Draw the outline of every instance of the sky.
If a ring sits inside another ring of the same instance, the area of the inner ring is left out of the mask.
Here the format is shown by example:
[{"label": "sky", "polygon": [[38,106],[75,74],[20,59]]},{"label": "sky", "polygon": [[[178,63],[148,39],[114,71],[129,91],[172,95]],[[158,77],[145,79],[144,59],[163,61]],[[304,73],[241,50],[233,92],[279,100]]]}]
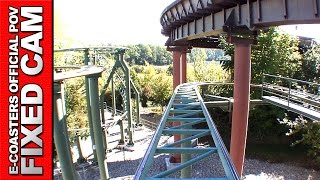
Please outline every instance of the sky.
[{"label": "sky", "polygon": [[165,7],[170,4],[173,0],[54,0],[54,13],[59,15],[63,29],[63,33],[74,40],[91,41],[104,41],[109,43],[124,44],[136,44],[140,43],[157,44],[164,44],[167,38],[161,34],[160,16]]},{"label": "sky", "polygon": [[[168,38],[161,34],[160,16],[162,12],[173,0],[55,0],[54,3],[55,25],[56,28],[56,20],[59,20],[59,26],[65,37],[73,40],[75,44],[83,42],[92,43],[109,43],[121,45],[128,44],[136,44],[141,43],[150,44],[163,45]],[[292,26],[284,26],[282,29],[292,35],[298,35],[320,39],[320,25],[294,25]]]}]

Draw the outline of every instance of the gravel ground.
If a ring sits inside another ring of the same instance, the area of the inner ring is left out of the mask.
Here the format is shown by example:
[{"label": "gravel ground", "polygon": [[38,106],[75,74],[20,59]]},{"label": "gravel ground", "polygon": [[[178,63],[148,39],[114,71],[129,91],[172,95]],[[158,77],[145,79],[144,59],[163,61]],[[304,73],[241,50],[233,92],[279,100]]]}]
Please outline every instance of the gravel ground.
[{"label": "gravel ground", "polygon": [[[115,144],[112,146],[116,148],[110,153],[108,153],[107,158],[109,174],[112,179],[120,180],[125,179],[132,179],[148,146],[153,133],[153,131],[143,128],[135,132],[135,145],[132,147],[120,147]],[[248,180],[320,180],[320,172],[313,170],[295,166],[285,163],[270,163],[254,159],[245,159],[244,174],[243,179]],[[192,173],[193,177],[212,177],[212,173],[217,177],[225,176],[220,162],[216,154],[198,162],[192,166]],[[88,180],[92,180],[99,179],[99,170],[97,164],[83,164],[77,168],[77,170],[79,179]],[[170,156],[165,154],[163,155],[159,155],[154,158],[154,163],[149,173],[153,174],[166,169],[165,159]],[[161,138],[160,142],[163,144],[170,138],[166,136]],[[62,179],[60,172],[55,174],[54,179]],[[176,173],[169,177],[180,177]],[[112,137],[117,139],[118,137]]]}]

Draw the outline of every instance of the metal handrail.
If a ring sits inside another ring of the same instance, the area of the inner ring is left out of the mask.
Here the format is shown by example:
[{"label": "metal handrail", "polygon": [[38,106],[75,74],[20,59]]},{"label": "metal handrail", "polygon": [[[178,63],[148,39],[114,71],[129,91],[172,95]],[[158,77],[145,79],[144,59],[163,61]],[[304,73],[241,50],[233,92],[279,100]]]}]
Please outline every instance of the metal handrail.
[{"label": "metal handrail", "polygon": [[277,78],[284,79],[290,81],[298,82],[311,85],[316,86],[320,86],[320,84],[306,81],[296,79],[285,77],[275,75],[267,74],[263,74],[263,76],[265,76]]},{"label": "metal handrail", "polygon": [[[313,88],[314,86],[317,87],[318,93],[319,95],[320,91],[320,84],[301,80],[290,78],[279,76],[267,74],[263,74],[262,91],[262,98],[267,95],[263,94],[263,92],[264,92],[271,95],[287,101],[287,108],[288,108],[292,107],[289,105],[293,104],[302,106],[299,104],[303,102],[303,105],[308,105],[314,111],[319,112],[320,110],[320,96],[318,95],[313,94],[309,92],[303,92],[298,89],[294,88],[293,83],[301,83]],[[273,83],[269,83],[265,82],[266,77],[270,77],[276,79],[278,78],[280,80],[285,80],[284,82],[288,83],[289,87],[285,87],[280,85],[277,85]]]},{"label": "metal handrail", "polygon": [[[277,78],[285,80],[289,82],[289,87],[286,87],[278,86],[284,88],[288,88],[288,97],[289,99],[291,95],[292,96],[297,98],[306,99],[302,97],[300,97],[294,94],[295,93],[300,90],[294,90],[292,87],[292,82],[297,82],[312,86],[314,86],[318,87],[318,92],[320,89],[320,84],[306,81],[295,79],[289,78],[267,74],[262,75],[265,76],[270,77]],[[263,77],[264,81],[262,83],[262,90],[264,90],[264,88],[268,88],[264,85],[268,85],[272,86],[275,84],[272,84],[265,82],[265,77]],[[311,95],[315,95],[310,93],[309,93]],[[275,91],[277,91],[276,89]],[[292,91],[293,93],[291,93]],[[316,94],[315,96],[317,96]]]},{"label": "metal handrail", "polygon": [[[116,109],[115,109],[117,113],[121,115],[122,114],[124,114],[124,112],[120,110]],[[106,106],[106,110],[107,108],[111,113],[113,109],[111,106],[110,106]]]}]

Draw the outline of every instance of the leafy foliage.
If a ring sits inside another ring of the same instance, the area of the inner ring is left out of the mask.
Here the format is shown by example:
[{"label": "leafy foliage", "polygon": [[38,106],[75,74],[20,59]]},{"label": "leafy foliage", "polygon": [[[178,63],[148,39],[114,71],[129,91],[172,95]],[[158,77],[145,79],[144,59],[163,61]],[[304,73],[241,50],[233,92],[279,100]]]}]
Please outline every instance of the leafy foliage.
[{"label": "leafy foliage", "polygon": [[172,92],[172,77],[171,77],[165,74],[167,73],[162,72],[158,74],[152,79],[157,83],[153,83],[153,91],[155,92],[154,97],[154,101],[152,102],[159,105],[163,108],[167,104],[171,96]]},{"label": "leafy foliage", "polygon": [[142,44],[137,44],[139,45],[129,45],[127,50],[125,54],[125,58],[129,63],[130,64],[143,65],[147,63],[155,65],[166,65],[171,64],[172,60],[171,53],[167,51],[165,47],[161,46],[146,45]]},{"label": "leafy foliage", "polygon": [[287,116],[285,118],[281,120],[279,118],[279,122],[286,125],[290,127],[289,132],[286,133],[286,135],[291,136],[291,135],[300,134],[301,136],[300,135],[301,138],[297,140],[293,143],[293,145],[302,144],[307,146],[308,148],[308,155],[312,156],[317,164],[320,165],[320,122],[313,121],[307,120],[300,116],[293,121]]},{"label": "leafy foliage", "polygon": [[285,110],[281,108],[274,106],[270,105],[267,105],[263,106],[259,106],[255,108],[256,109],[250,111],[249,116],[250,121],[248,125],[249,130],[248,133],[248,137],[251,142],[256,142],[260,143],[263,142],[279,144],[279,142],[280,144],[282,139],[285,139],[285,134],[287,130],[286,126],[283,125],[278,123],[277,119],[281,119],[284,118],[285,114]]},{"label": "leafy foliage", "polygon": [[66,106],[67,122],[67,126],[69,130],[72,129],[84,129],[78,132],[76,131],[70,131],[69,134],[70,139],[73,143],[76,139],[77,134],[81,137],[86,137],[89,135],[89,131],[85,129],[88,128],[87,109],[85,98],[85,92],[84,79],[82,78],[77,78],[67,82],[65,86],[65,96]]},{"label": "leafy foliage", "polygon": [[[76,78],[68,80],[64,83],[65,85],[65,94],[64,99],[65,97],[66,112],[67,126],[69,131],[69,137],[71,142],[75,142],[77,136],[84,137],[89,136],[89,131],[87,130],[88,126],[87,109],[86,103],[85,90],[84,77],[80,78]],[[67,53],[56,53],[55,58],[56,62],[55,63],[61,66],[70,65],[82,65],[84,57],[83,58],[83,53],[75,52],[71,52]],[[82,129],[79,131],[75,131],[72,129]]]},{"label": "leafy foliage", "polygon": [[[188,64],[187,69],[187,81],[190,82],[226,82],[230,81],[230,73],[222,68],[221,64],[215,61],[205,61],[207,57],[206,52],[202,49],[194,49],[195,52],[190,54],[190,58],[192,58],[194,63],[192,64]],[[225,91],[225,87],[217,86],[202,86],[202,92],[205,94],[215,94],[215,95],[219,94],[224,91]]]},{"label": "leafy foliage", "polygon": [[172,92],[172,76],[169,76],[165,70],[156,70],[154,66],[148,64],[145,66],[134,66],[130,69],[132,69],[132,78],[140,92],[141,102],[143,107],[147,107],[147,102],[150,101],[154,104],[161,105],[162,107],[167,104]]},{"label": "leafy foliage", "polygon": [[297,75],[299,76],[303,79],[307,81],[314,82],[320,82],[320,45],[315,45],[317,44],[313,45],[312,45],[303,56],[301,70],[301,74]]},{"label": "leafy foliage", "polygon": [[[300,59],[301,58],[298,49],[298,39],[282,32],[277,28],[271,28],[266,32],[260,31],[258,38],[258,43],[256,46],[252,46],[251,60],[252,64],[251,66],[252,70],[252,83],[261,83],[262,78],[262,74],[265,73],[277,75],[281,75],[287,77],[292,77],[299,69],[301,64]],[[233,71],[234,59],[234,46],[228,43],[227,43],[225,39],[221,39],[220,47],[224,49],[228,55],[232,56],[231,61],[224,61],[222,66],[226,69]]]}]

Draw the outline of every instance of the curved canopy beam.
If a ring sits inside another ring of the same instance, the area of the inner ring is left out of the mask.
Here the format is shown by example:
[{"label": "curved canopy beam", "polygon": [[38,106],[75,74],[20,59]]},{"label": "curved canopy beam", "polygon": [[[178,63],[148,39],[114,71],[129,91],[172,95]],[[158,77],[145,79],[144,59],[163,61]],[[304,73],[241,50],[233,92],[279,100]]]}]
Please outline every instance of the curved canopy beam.
[{"label": "curved canopy beam", "polygon": [[176,0],[171,4],[162,12],[160,22],[162,26],[162,34],[169,37],[166,45],[173,46],[181,41],[184,43],[188,42],[189,40],[217,36],[224,33],[239,34],[249,34],[258,29],[262,29],[271,26],[294,24],[313,24],[320,23],[319,13],[320,5],[320,0],[238,0]]}]

